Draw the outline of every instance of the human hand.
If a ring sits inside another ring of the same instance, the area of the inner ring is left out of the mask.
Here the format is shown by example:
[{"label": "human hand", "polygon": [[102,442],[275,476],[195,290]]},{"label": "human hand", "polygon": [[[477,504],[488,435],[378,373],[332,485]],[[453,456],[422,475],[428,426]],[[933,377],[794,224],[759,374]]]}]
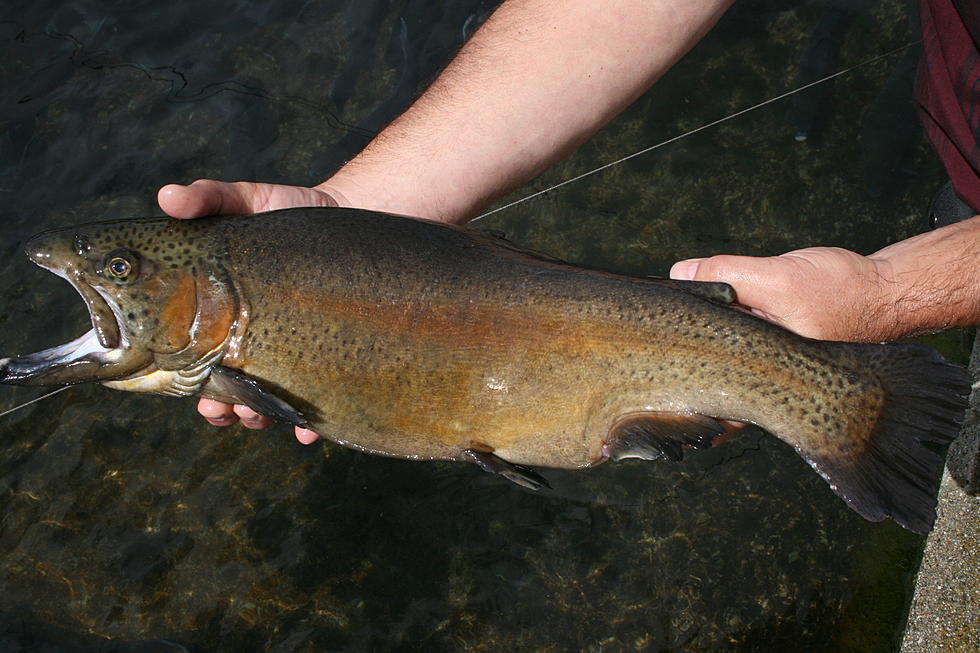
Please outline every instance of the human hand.
[{"label": "human hand", "polygon": [[894,315],[900,305],[894,293],[891,265],[886,256],[864,256],[842,248],[812,247],[770,257],[757,257],[722,255],[699,259],[691,259],[675,263],[670,272],[670,278],[701,281],[718,281],[730,284],[736,291],[737,302],[759,316],[806,337],[828,340],[863,341],[885,341],[904,336]]},{"label": "human hand", "polygon": [[[722,255],[706,258],[689,259],[675,263],[669,272],[672,279],[726,282],[736,290],[736,302],[754,314],[806,337],[830,340],[886,340],[877,318],[882,312],[884,278],[880,261],[841,248],[815,247],[793,251],[779,256],[761,257]],[[722,443],[747,424],[722,420],[726,432],[715,441],[715,445]]]},{"label": "human hand", "polygon": [[[213,180],[198,180],[187,186],[172,184],[162,187],[158,193],[158,203],[165,212],[175,218],[191,218],[221,214],[247,214],[301,206],[336,206],[347,203],[338,191],[329,191],[324,187],[313,188],[249,182],[230,183]],[[217,426],[229,426],[240,420],[243,426],[250,429],[261,429],[270,426],[272,420],[243,405],[232,405],[210,399],[200,399],[197,410],[210,424]],[[317,440],[320,436],[312,430],[295,427],[295,436],[300,443],[309,444]]]}]

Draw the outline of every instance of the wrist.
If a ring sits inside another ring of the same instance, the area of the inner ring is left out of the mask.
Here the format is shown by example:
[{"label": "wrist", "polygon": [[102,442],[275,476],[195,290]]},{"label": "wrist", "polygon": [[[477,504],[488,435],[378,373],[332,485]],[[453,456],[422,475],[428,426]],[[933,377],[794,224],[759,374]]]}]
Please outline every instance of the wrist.
[{"label": "wrist", "polygon": [[976,218],[919,235],[889,246],[869,256],[882,273],[887,283],[889,305],[895,330],[894,337],[910,336],[977,324],[980,320],[980,275],[975,264],[977,247],[980,242],[980,220]]},{"label": "wrist", "polygon": [[375,173],[370,166],[355,159],[347,164],[331,177],[319,184],[314,188],[333,197],[339,206],[361,208],[457,224],[461,224],[471,217],[467,211],[450,207],[447,202],[437,202],[423,190],[435,186],[408,176]]},{"label": "wrist", "polygon": [[[907,289],[903,288],[898,278],[895,262],[886,256],[869,255],[865,258],[871,263],[871,282],[864,292],[868,292],[871,296],[857,297],[857,315],[863,314],[865,322],[866,341],[888,341],[900,339],[914,329],[909,322]],[[865,310],[859,310],[863,306]]]}]

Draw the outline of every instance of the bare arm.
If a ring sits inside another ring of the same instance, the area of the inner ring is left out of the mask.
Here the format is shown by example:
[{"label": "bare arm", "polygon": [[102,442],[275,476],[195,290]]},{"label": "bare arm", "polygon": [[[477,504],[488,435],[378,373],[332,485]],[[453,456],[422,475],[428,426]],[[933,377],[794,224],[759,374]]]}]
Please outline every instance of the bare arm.
[{"label": "bare arm", "polygon": [[728,282],[736,289],[739,302],[763,317],[809,337],[835,340],[884,341],[946,329],[980,324],[980,215],[964,221],[895,243],[866,257],[841,248],[808,248],[773,257],[722,256],[678,262],[670,272],[673,278]]},{"label": "bare arm", "polygon": [[420,98],[335,175],[312,189],[246,182],[234,184],[203,180],[189,186],[169,185],[159,191],[160,206],[170,215],[186,218],[218,213],[246,213],[295,206],[340,204],[462,223],[497,198],[518,187],[570,153],[639,96],[708,31],[734,0],[508,0],[489,18]]},{"label": "bare arm", "polygon": [[509,0],[495,12],[412,107],[388,127],[351,162],[319,187],[342,197],[350,205],[462,223],[502,195],[528,181],[571,152],[638,97],[709,30],[733,0],[618,0],[600,3],[593,0]]}]

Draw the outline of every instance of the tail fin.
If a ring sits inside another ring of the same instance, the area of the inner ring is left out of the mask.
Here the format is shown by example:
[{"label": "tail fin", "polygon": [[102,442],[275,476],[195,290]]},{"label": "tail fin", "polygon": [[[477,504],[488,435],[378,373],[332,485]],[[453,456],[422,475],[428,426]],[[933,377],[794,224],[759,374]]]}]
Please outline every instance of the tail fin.
[{"label": "tail fin", "polygon": [[956,438],[967,407],[970,379],[965,369],[946,361],[930,348],[915,344],[899,343],[884,345],[839,342],[843,354],[861,365],[855,369],[867,370],[877,379],[885,395],[876,419],[869,431],[847,433],[845,443],[812,451],[800,446],[799,452],[830,484],[832,489],[867,520],[878,521],[890,517],[907,529],[923,534],[930,531],[935,520],[936,497],[947,444]]}]

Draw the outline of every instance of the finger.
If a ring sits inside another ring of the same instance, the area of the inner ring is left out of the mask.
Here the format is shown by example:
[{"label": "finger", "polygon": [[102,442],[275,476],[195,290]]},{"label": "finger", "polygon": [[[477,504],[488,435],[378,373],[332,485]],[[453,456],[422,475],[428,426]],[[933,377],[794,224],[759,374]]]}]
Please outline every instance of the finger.
[{"label": "finger", "polygon": [[674,263],[669,272],[670,279],[689,281],[694,279],[698,269],[700,262],[704,260],[703,258],[692,258]]},{"label": "finger", "polygon": [[295,427],[295,435],[297,440],[302,444],[307,445],[311,444],[321,437],[318,434],[311,430],[299,427]]},{"label": "finger", "polygon": [[193,190],[188,186],[176,184],[169,184],[158,190],[157,201],[161,209],[170,216],[183,219],[199,217],[207,214],[208,207],[201,194]]},{"label": "finger", "polygon": [[238,417],[234,413],[231,405],[210,399],[203,398],[199,401],[198,408],[198,413],[214,426],[227,426],[233,424],[238,421]]},{"label": "finger", "polygon": [[270,418],[260,415],[247,406],[241,405],[235,405],[233,409],[235,414],[239,417],[244,427],[251,429],[264,429],[271,425],[272,421]]},{"label": "finger", "polygon": [[230,183],[206,179],[196,181],[189,185],[170,184],[163,187],[158,191],[158,203],[163,211],[173,217],[182,219],[221,214],[247,214],[252,212],[254,184],[243,182]]}]

